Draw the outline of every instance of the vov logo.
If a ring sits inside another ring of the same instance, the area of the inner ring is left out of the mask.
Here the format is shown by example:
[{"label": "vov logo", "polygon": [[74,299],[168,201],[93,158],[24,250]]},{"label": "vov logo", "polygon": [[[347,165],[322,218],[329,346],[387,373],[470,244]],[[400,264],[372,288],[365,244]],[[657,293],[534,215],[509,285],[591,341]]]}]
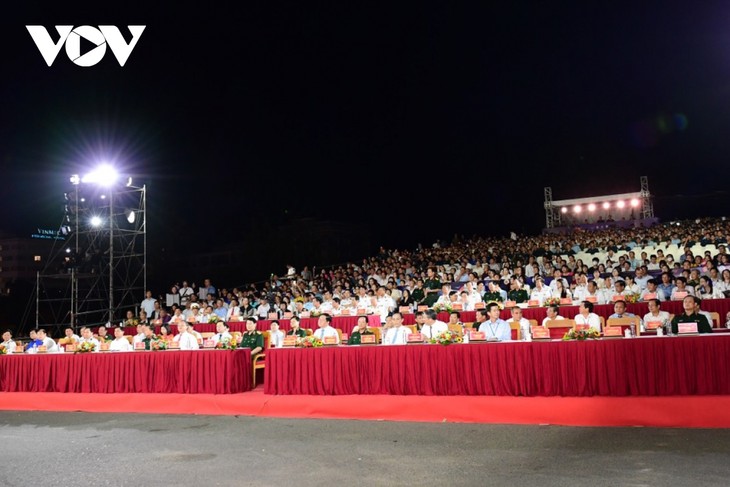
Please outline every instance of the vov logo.
[{"label": "vov logo", "polygon": [[[67,56],[74,64],[84,67],[94,66],[104,57],[108,45],[120,65],[124,66],[146,26],[142,25],[129,25],[128,29],[132,35],[131,41],[127,44],[119,29],[112,25],[101,25],[97,28],[87,25],[75,27],[71,25],[56,25],[55,28],[59,35],[59,40],[55,43],[44,26],[36,25],[25,25],[49,68],[53,63],[64,44]],[[82,38],[96,46],[81,55],[81,42]]]}]

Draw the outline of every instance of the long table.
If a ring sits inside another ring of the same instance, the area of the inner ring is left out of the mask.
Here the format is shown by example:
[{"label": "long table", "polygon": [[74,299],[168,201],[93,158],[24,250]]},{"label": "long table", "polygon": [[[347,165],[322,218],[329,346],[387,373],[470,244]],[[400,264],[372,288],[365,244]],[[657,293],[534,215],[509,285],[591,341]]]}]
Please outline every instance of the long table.
[{"label": "long table", "polygon": [[366,346],[345,346],[316,349],[276,349],[267,351],[267,362],[265,370],[265,394],[305,394],[328,395],[367,394],[425,395],[574,396],[618,396],[639,395],[650,396],[730,394],[730,367],[726,364],[730,353],[730,334],[714,334],[683,337],[646,337],[630,339],[610,339],[582,341],[520,342],[438,345]]},{"label": "long table", "polygon": [[[719,312],[722,327],[724,326],[726,314],[730,311],[730,299],[702,300],[701,310],[711,312]],[[525,307],[523,311],[523,317],[527,319],[536,319],[540,324],[547,315],[546,307]],[[683,313],[682,301],[667,301],[661,303],[661,309],[675,315]],[[627,311],[643,317],[648,311],[648,305],[645,301],[636,303],[627,303]],[[559,313],[562,317],[573,319],[579,312],[579,305],[559,306]],[[607,319],[614,311],[614,304],[594,305],[594,313]],[[461,322],[476,322],[476,311],[461,311]],[[404,324],[409,325],[415,323],[415,314],[404,314]],[[510,309],[503,309],[500,314],[501,319],[507,320],[511,318],[511,313]],[[438,315],[440,321],[448,322],[449,314],[441,311]]]},{"label": "long table", "polygon": [[232,351],[216,350],[143,352],[117,352],[46,354],[16,354],[0,356],[0,392],[65,392],[88,393],[185,393],[228,394],[244,392],[251,389],[251,356],[249,348]]}]

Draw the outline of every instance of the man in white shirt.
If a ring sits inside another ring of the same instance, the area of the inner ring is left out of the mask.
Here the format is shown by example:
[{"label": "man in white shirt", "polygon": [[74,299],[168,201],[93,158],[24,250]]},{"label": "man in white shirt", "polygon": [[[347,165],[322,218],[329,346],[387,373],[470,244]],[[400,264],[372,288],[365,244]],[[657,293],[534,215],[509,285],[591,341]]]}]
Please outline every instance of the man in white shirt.
[{"label": "man in white shirt", "polygon": [[339,335],[336,329],[330,326],[332,319],[330,315],[325,313],[319,316],[318,321],[319,329],[314,332],[314,336],[315,336],[324,342],[325,337],[335,337],[336,343],[339,344]]},{"label": "man in white shirt", "polygon": [[198,342],[195,336],[188,332],[188,326],[186,322],[178,322],[178,328],[179,334],[175,336],[173,340],[179,343],[180,347],[180,350],[198,350],[199,346]]},{"label": "man in white shirt", "polygon": [[479,324],[478,331],[485,333],[486,340],[511,341],[511,329],[508,323],[500,318],[500,311],[498,303],[488,303],[486,310],[476,310],[477,321]]},{"label": "man in white shirt", "polygon": [[94,346],[94,352],[98,352],[100,348],[100,344],[99,340],[94,337],[92,333],[90,328],[86,327],[81,327],[81,339],[79,343],[92,343]]},{"label": "man in white shirt", "polygon": [[152,297],[152,293],[149,289],[146,292],[146,297],[141,303],[140,307],[146,312],[147,316],[152,316],[155,310],[154,304],[156,300]]},{"label": "man in white shirt", "polygon": [[437,313],[434,309],[429,309],[423,312],[425,320],[421,330],[425,341],[427,341],[431,338],[435,338],[438,334],[448,330],[448,325],[441,321],[437,320]]},{"label": "man in white shirt", "polygon": [[268,318],[268,314],[271,308],[266,298],[262,296],[259,300],[259,305],[256,309],[256,315],[259,320],[265,320]]},{"label": "man in white shirt", "polygon": [[121,326],[114,329],[114,333],[115,339],[111,343],[109,349],[111,351],[132,351],[133,347],[124,334],[124,330]]},{"label": "man in white shirt", "polygon": [[540,276],[535,276],[535,287],[532,291],[530,295],[530,300],[538,300],[540,305],[542,306],[547,298],[552,297],[552,290],[548,287],[544,286],[544,279]]},{"label": "man in white shirt", "polygon": [[285,335],[280,329],[280,325],[277,320],[273,320],[270,324],[269,337],[269,348],[282,348]]},{"label": "man in white shirt", "polygon": [[555,305],[546,308],[546,312],[547,316],[542,322],[542,326],[545,327],[548,321],[553,320],[562,320],[566,319],[559,314],[559,307]]},{"label": "man in white shirt", "polygon": [[229,331],[229,327],[224,321],[220,321],[216,323],[216,334],[211,337],[211,339],[217,346],[217,343],[223,341],[232,339],[232,336]]},{"label": "man in white shirt", "polygon": [[594,304],[587,301],[582,301],[579,306],[579,313],[575,317],[575,325],[587,325],[600,333],[601,331],[601,323],[600,318],[597,314],[593,313]]},{"label": "man in white shirt", "polygon": [[[652,299],[656,299],[660,301],[665,301],[666,299],[662,290],[658,288],[658,282],[654,279],[649,279],[647,282],[646,289],[643,290],[640,295],[640,301],[647,301]],[[646,296],[653,294],[656,296],[653,298],[646,298]]]},{"label": "man in white shirt", "polygon": [[648,323],[659,323],[658,327],[662,327],[665,331],[670,324],[671,326],[669,313],[660,309],[660,301],[657,299],[651,299],[647,301],[649,312],[644,315],[642,326],[642,332],[649,327]]},{"label": "man in white shirt", "polygon": [[137,333],[133,338],[133,344],[135,344],[143,341],[145,337],[144,330],[144,325],[140,324],[138,324],[136,328]]},{"label": "man in white shirt", "polygon": [[183,307],[187,305],[189,301],[191,296],[194,294],[194,290],[190,287],[188,285],[187,281],[183,281],[183,285],[179,290],[180,299],[180,303]]},{"label": "man in white shirt", "polygon": [[65,334],[66,342],[64,343],[70,344],[74,344],[78,343],[81,339],[79,336],[74,333],[73,328],[69,326],[69,327],[65,328]]},{"label": "man in white shirt", "polygon": [[10,330],[6,330],[2,335],[3,342],[0,345],[5,347],[7,353],[13,353],[16,348],[16,344],[12,338],[12,334],[11,334]]},{"label": "man in white shirt", "polygon": [[507,322],[515,322],[520,324],[521,335],[523,339],[528,336],[531,332],[531,324],[529,320],[523,317],[523,313],[521,308],[517,306],[511,307],[511,319]]},{"label": "man in white shirt", "polygon": [[389,328],[383,343],[385,345],[401,345],[407,343],[407,338],[413,331],[407,326],[403,325],[403,318],[400,312],[394,312],[391,317],[391,327]]},{"label": "man in white shirt", "polygon": [[44,329],[39,329],[37,332],[37,338],[42,341],[42,343],[46,348],[46,352],[57,352],[58,348],[56,342],[52,338],[48,337]]}]

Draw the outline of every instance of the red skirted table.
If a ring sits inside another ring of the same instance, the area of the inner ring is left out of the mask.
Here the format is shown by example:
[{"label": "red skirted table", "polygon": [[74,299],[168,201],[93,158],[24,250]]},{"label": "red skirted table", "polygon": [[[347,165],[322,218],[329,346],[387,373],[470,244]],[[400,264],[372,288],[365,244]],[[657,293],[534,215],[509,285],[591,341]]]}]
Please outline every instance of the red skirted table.
[{"label": "red skirted table", "polygon": [[324,347],[319,349],[276,349],[267,351],[267,362],[265,370],[265,394],[282,394],[348,395],[353,394],[555,396],[611,396],[730,395],[730,367],[726,364],[730,353],[730,333],[681,337],[646,337],[630,339],[609,339],[582,341],[518,342],[441,345],[355,346]]},{"label": "red skirted table", "polygon": [[61,392],[84,393],[184,393],[229,394],[244,392],[251,389],[251,357],[249,348],[234,351],[216,350],[143,352],[108,352],[73,354],[16,354],[0,356],[0,392]]}]

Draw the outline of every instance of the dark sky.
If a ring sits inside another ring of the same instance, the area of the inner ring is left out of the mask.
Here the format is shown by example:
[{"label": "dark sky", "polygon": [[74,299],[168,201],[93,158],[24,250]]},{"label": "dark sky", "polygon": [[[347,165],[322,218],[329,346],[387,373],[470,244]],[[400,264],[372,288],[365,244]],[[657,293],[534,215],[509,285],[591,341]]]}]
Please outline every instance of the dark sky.
[{"label": "dark sky", "polygon": [[[726,193],[730,120],[730,8],[724,3],[613,2],[598,6],[580,2],[501,3],[500,7],[436,2],[399,6],[399,2],[374,3],[244,2],[215,7],[212,1],[195,5],[119,4],[114,11],[100,2],[87,6],[30,2],[20,11],[3,12],[0,153],[6,185],[0,194],[5,230],[23,233],[30,227],[59,225],[62,195],[69,175],[107,159],[147,182],[149,190],[150,239],[156,246],[188,224],[217,231],[219,242],[237,238],[249,230],[252,218],[277,223],[298,215],[366,223],[375,230],[375,243],[404,247],[459,233],[503,234],[512,229],[536,232],[544,225],[543,186],[552,186],[556,199],[639,190],[639,176],[648,174],[659,218],[729,213]],[[62,49],[52,67],[47,67],[24,25],[41,24],[52,31],[53,24],[118,25],[129,41],[128,23],[148,26],[124,67],[120,67],[109,50],[99,65],[83,68],[73,64]]]}]

